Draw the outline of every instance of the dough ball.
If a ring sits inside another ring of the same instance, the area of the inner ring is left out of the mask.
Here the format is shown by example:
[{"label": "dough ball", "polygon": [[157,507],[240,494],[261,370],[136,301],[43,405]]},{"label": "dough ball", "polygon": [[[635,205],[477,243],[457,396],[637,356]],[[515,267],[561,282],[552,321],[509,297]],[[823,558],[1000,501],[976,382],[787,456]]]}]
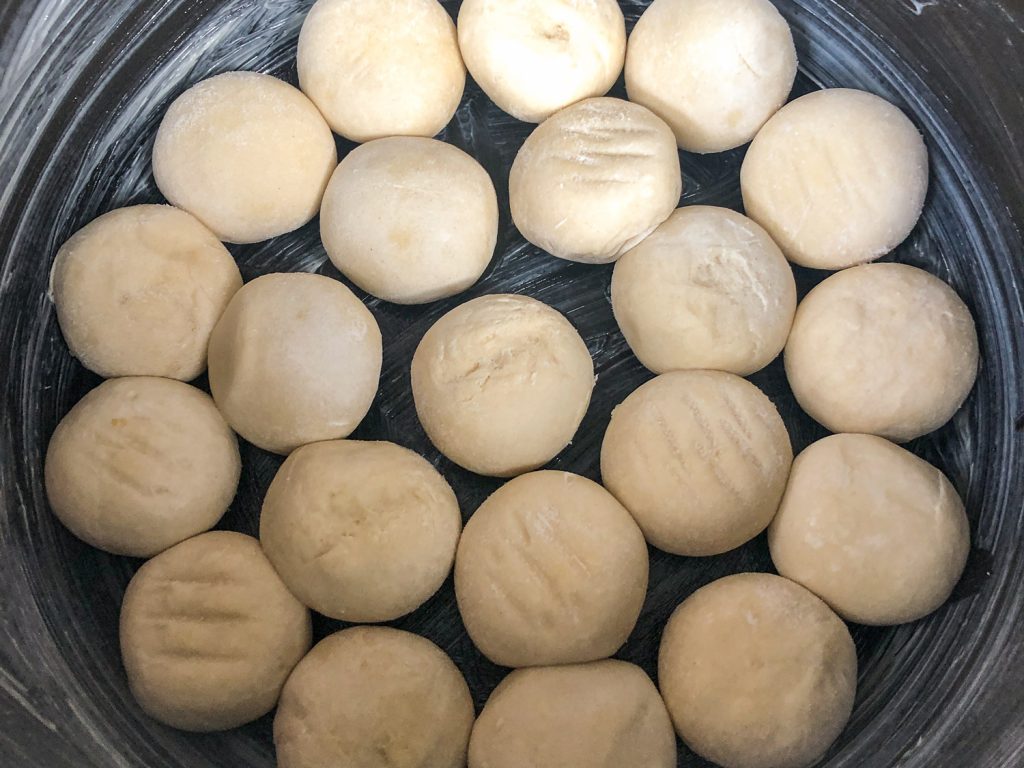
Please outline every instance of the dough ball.
[{"label": "dough ball", "polygon": [[129,583],[121,610],[120,633],[121,652],[131,691],[142,708],[156,720],[183,730],[206,732],[233,728],[261,717],[274,707],[289,673],[311,646],[311,624],[309,612],[286,588],[253,538],[235,532],[215,531],[186,540],[144,564]]},{"label": "dough ball", "polygon": [[450,16],[436,0],[387,0],[381,3],[364,0],[318,0],[307,15],[299,37],[297,58],[299,86],[314,101],[334,131],[351,140],[361,142],[392,135],[435,136],[452,118],[464,92],[465,68],[460,55],[455,26]]},{"label": "dough ball", "polygon": [[922,270],[905,265],[888,263],[865,265],[840,272],[815,287],[799,305],[785,352],[785,370],[796,398],[805,411],[831,431],[876,434],[902,443],[940,428],[956,413],[973,387],[978,371],[979,349],[974,322],[969,309],[946,283]]},{"label": "dough ball", "polygon": [[694,752],[725,768],[808,768],[819,760],[842,731],[852,711],[856,691],[857,661],[854,643],[844,623],[822,601],[798,585],[777,576],[760,573],[743,573],[720,579],[695,592],[678,607],[667,624],[660,647],[658,673],[661,692],[680,737]]},{"label": "dough ball", "polygon": [[748,142],[787,99],[797,73],[797,57],[789,26],[769,0],[655,0],[643,13],[630,36],[625,67],[626,88],[630,100],[648,107],[671,126],[680,147],[691,152],[708,153],[732,149]]},{"label": "dough ball", "polygon": [[962,501],[948,479],[936,468],[903,449],[877,436],[847,434],[830,436],[811,445],[797,457],[781,507],[769,531],[771,554],[779,573],[804,585],[850,621],[871,625],[889,625],[914,621],[938,609],[949,597],[964,571],[970,545],[969,526]]},{"label": "dough ball", "polygon": [[295,230],[310,221],[318,212],[323,192],[338,159],[331,131],[314,105],[296,88],[271,76],[250,72],[228,72],[195,84],[172,103],[158,129],[153,152],[153,169],[158,188],[171,203],[194,214],[222,240],[237,243],[255,243]]},{"label": "dough ball", "polygon": [[676,738],[666,708],[651,680],[640,668],[622,661],[606,660],[586,664],[513,670],[491,695],[473,729],[469,750],[469,768],[643,768],[676,768]]},{"label": "dough ball", "polygon": [[513,220],[525,239],[556,257],[586,263],[606,263],[614,261],[654,230],[677,207],[682,189],[682,177],[674,138],[668,126],[645,107],[612,98],[593,98],[559,111],[535,129],[518,152],[510,171],[510,203]]},{"label": "dough ball", "polygon": [[741,171],[741,186],[746,213],[767,230],[792,262],[810,268],[836,270],[880,258],[907,238],[921,214],[928,185],[928,153],[920,133],[903,112],[877,96],[856,90],[832,89],[807,94],[784,107],[760,130],[745,157]]},{"label": "dough ball", "polygon": [[469,519],[458,549],[455,570],[455,588],[459,609],[470,638],[490,661],[506,666],[519,667],[585,662],[609,657],[625,643],[636,622],[644,600],[648,579],[648,556],[643,536],[628,512],[601,486],[581,476],[555,471],[539,471],[516,478],[494,492]]},{"label": "dough ball", "polygon": [[753,221],[729,209],[703,206],[680,208],[654,232],[615,263],[611,293],[614,315],[629,345],[641,362],[655,373],[684,369],[715,369],[746,375],[761,369],[778,356],[785,344],[796,308],[796,287],[791,267],[770,237]]},{"label": "dough ball", "polygon": [[91,370],[106,378],[126,376],[158,376],[183,380],[193,380],[205,370],[209,334],[230,299],[243,283],[232,256],[215,236],[190,214],[166,205],[141,205],[107,212],[75,233],[58,251],[51,274],[51,292],[61,329],[73,355]]},{"label": "dough ball", "polygon": [[522,121],[540,123],[555,112],[585,98],[603,95],[613,86],[623,66],[626,47],[624,16],[615,0],[470,0],[464,0],[458,15],[458,37],[463,57],[473,78],[499,107]]},{"label": "dough ball", "polygon": [[336,169],[324,198],[320,221],[322,241],[334,265],[364,290],[387,301],[402,304],[421,304],[460,293],[477,281],[492,259],[498,231],[498,207],[495,189],[488,174],[471,156],[444,142],[418,137],[396,137],[372,141],[353,150]]},{"label": "dough ball", "polygon": [[273,726],[278,768],[322,768],[326,766],[357,766],[361,768],[394,768],[401,766],[439,768],[462,768],[466,762],[467,745],[475,714],[469,689],[459,670],[442,650],[425,638],[403,631],[382,627],[358,627],[335,633],[317,644],[296,668],[286,684]]},{"label": "dough ball", "polygon": [[45,485],[51,508],[63,524],[79,538],[104,551],[136,557],[150,557],[187,538],[211,528],[220,520],[236,494],[241,465],[236,438],[207,394],[182,382],[161,378],[136,377],[105,380],[74,406],[58,425],[50,441],[45,462]]},{"label": "dough ball", "polygon": [[664,374],[642,385],[614,410],[601,449],[601,468],[604,484],[633,515],[651,545],[675,554],[701,557],[719,554],[740,546],[763,531],[775,515],[785,487],[793,456],[787,429],[774,405],[756,386],[732,374],[712,371],[684,371]]},{"label": "dough ball", "polygon": [[235,295],[211,336],[209,351],[209,378],[212,395],[230,425],[249,442],[268,451],[284,454],[303,444],[347,437],[367,413],[377,392],[382,362],[382,336],[373,315],[343,283],[314,273],[268,274],[249,282]]}]

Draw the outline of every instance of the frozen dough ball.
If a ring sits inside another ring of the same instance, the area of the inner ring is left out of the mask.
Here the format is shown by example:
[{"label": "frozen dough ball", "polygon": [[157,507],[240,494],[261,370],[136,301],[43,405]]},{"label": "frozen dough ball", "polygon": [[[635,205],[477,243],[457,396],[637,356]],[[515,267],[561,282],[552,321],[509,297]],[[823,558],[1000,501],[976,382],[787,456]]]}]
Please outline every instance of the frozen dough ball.
[{"label": "frozen dough ball", "polygon": [[526,240],[559,258],[588,263],[611,263],[644,238],[671,214],[678,204],[683,185],[675,139],[666,123],[644,107],[617,99],[604,97],[585,100],[553,114],[531,133],[517,155],[510,170],[510,204],[513,221]]},{"label": "frozen dough ball", "polygon": [[778,356],[785,344],[796,308],[796,288],[793,273],[783,254],[763,229],[748,218],[725,208],[695,206],[680,208],[653,233],[616,262],[610,293],[615,317],[631,349],[645,366],[656,373],[685,369],[712,369],[747,375],[761,369]]},{"label": "frozen dough ball", "polygon": [[63,335],[73,355],[91,370],[106,378],[126,376],[160,376],[188,381],[204,371],[210,332],[232,296],[242,285],[241,275],[230,253],[212,233],[190,214],[167,205],[140,205],[107,212],[75,233],[58,251],[51,274],[51,293]]},{"label": "frozen dough ball", "polygon": [[968,307],[946,283],[922,270],[904,264],[868,264],[835,274],[814,288],[799,305],[785,352],[785,367],[789,382],[801,407],[830,431],[876,434],[901,443],[934,431],[949,421],[963,403],[974,385],[978,370],[979,348],[974,322]]},{"label": "frozen dough ball", "polygon": [[924,204],[929,178],[928,154],[920,132],[901,110],[879,97],[857,90],[831,89],[811,93],[788,104],[773,117],[757,135],[745,157],[741,171],[741,187],[746,213],[766,229],[791,261],[809,268],[835,270],[874,260],[890,252],[910,234],[919,219]]},{"label": "frozen dough ball", "polygon": [[632,514],[651,544],[670,553],[692,556],[716,555],[734,549],[760,534],[772,520],[782,497],[793,456],[787,429],[774,405],[756,386],[733,374],[711,371],[684,371],[664,374],[642,385],[614,410],[601,449],[601,468],[604,484]]},{"label": "frozen dough ball", "polygon": [[121,610],[120,631],[121,652],[132,693],[146,714],[168,725],[185,730],[203,732],[230,729],[259,718],[274,707],[288,675],[311,646],[311,624],[309,612],[286,588],[253,538],[234,532],[214,531],[180,543],[144,564],[129,583]]},{"label": "frozen dough ball", "polygon": [[195,84],[172,103],[158,129],[153,152],[153,170],[158,188],[171,203],[192,213],[224,241],[246,244],[261,241],[298,229],[317,214],[325,187],[337,163],[336,147],[330,129],[312,102],[294,87],[271,76],[252,72],[228,72]]},{"label": "frozen dough ball", "polygon": [[771,574],[743,573],[720,579],[695,592],[679,606],[668,622],[661,643],[658,664],[660,690],[680,737],[694,752],[724,768],[806,768],[817,763],[842,731],[852,711],[856,691],[857,661],[854,643],[845,624],[820,600],[797,584]]},{"label": "frozen dough ball", "polygon": [[671,126],[680,147],[691,152],[707,153],[728,150],[749,142],[767,120],[783,105],[791,91],[797,71],[797,57],[789,26],[769,0],[655,0],[644,12],[630,35],[625,66],[626,89],[630,100],[648,107]]},{"label": "frozen dough ball", "polygon": [[430,328],[421,341],[412,360],[411,381],[416,410],[425,431],[436,447],[455,463],[478,474],[507,477],[536,469],[551,460],[571,441],[587,410],[594,385],[593,364],[587,347],[571,323],[557,311],[537,300],[521,295],[487,295],[468,302],[448,312]]},{"label": "frozen dough ball", "polygon": [[241,468],[237,440],[208,395],[186,384],[166,378],[133,377],[107,380],[89,393],[60,421],[49,443],[45,465],[45,484],[50,506],[62,523],[76,536],[95,547],[116,554],[148,558],[217,524],[235,496]]},{"label": "frozen dough ball", "polygon": [[302,444],[347,437],[367,414],[378,388],[382,359],[382,335],[372,314],[345,285],[335,280],[315,274],[266,274],[245,285],[234,297],[211,335],[209,351],[209,378],[212,395],[228,422],[244,439],[266,450],[285,455]]},{"label": "frozen dough ball", "polygon": [[643,536],[628,512],[601,486],[581,476],[555,471],[540,471],[518,477],[495,491],[468,521],[456,556],[455,581],[457,603],[469,636],[486,657],[498,664],[513,667],[536,666],[584,662],[609,657],[625,643],[636,622],[644,600],[648,579],[648,555]]}]

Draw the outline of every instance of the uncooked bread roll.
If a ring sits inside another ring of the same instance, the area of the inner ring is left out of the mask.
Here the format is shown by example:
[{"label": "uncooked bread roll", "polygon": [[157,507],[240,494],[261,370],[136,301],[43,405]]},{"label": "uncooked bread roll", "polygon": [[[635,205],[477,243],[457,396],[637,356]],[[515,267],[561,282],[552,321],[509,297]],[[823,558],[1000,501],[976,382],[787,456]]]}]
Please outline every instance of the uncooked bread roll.
[{"label": "uncooked bread roll", "polygon": [[601,449],[601,471],[605,485],[631,512],[651,544],[666,551],[689,556],[716,555],[735,548],[755,537],[768,526],[782,497],[793,456],[787,429],[774,405],[758,388],[733,374],[711,371],[683,371],[664,374],[642,385],[614,410]]},{"label": "uncooked bread roll", "polygon": [[323,192],[337,162],[336,146],[328,126],[314,105],[296,88],[271,76],[252,72],[230,72],[202,81],[184,92],[172,103],[158,129],[153,152],[153,170],[158,188],[171,203],[192,213],[222,240],[237,243],[255,243],[295,230],[311,220],[318,211]]},{"label": "uncooked bread roll", "polygon": [[782,106],[791,91],[797,71],[797,57],[789,25],[769,0],[655,0],[644,12],[630,35],[625,66],[626,89],[630,100],[648,107],[670,125],[681,148],[694,152],[707,153],[728,150],[749,142],[767,120]]},{"label": "uncooked bread roll", "polygon": [[535,469],[549,461],[571,441],[587,409],[594,384],[593,364],[586,345],[566,318],[542,302],[520,295],[489,295],[472,300],[448,312],[428,330],[418,346],[412,362],[411,381],[416,410],[426,432],[436,447],[455,463],[479,474],[508,477]]},{"label": "uncooked bread roll", "polygon": [[231,729],[260,717],[272,709],[289,674],[311,645],[311,622],[308,610],[286,589],[254,539],[236,532],[216,531],[186,540],[144,564],[129,583],[121,610],[120,645],[130,689],[142,708],[153,718],[179,729],[203,732]]},{"label": "uncooked bread roll", "polygon": [[872,94],[849,89],[831,89],[811,93],[788,104],[773,117],[758,134],[747,153],[741,171],[741,186],[746,213],[765,228],[792,262],[811,268],[836,270],[880,258],[907,238],[921,214],[928,186],[928,153],[918,129],[897,107]]},{"label": "uncooked bread roll", "polygon": [[763,368],[783,350],[796,308],[796,288],[793,273],[784,256],[765,231],[748,218],[725,208],[694,206],[678,209],[656,231],[616,262],[610,293],[615,317],[631,349],[645,366],[656,373],[684,369],[712,369],[747,375]]},{"label": "uncooked bread roll", "polygon": [[206,367],[207,345],[212,328],[242,281],[234,259],[217,238],[193,216],[170,206],[140,205],[107,212],[75,233],[59,250],[52,269],[50,287],[62,332],[73,355],[91,370],[107,378],[126,376],[160,376],[188,381],[197,377]]},{"label": "uncooked bread roll", "polygon": [[758,572],[728,576],[699,589],[680,605],[667,624],[660,646],[658,672],[660,689],[680,737],[696,753],[725,768],[806,768],[817,762],[842,731],[852,711],[856,689],[857,661],[855,646],[846,626],[822,601],[798,585],[777,576]]},{"label": "uncooked bread roll", "polygon": [[682,189],[682,179],[674,136],[666,124],[646,108],[616,98],[592,98],[557,112],[535,129],[517,154],[510,172],[510,203],[513,220],[525,239],[559,258],[588,263],[611,263],[653,231],[677,207]]},{"label": "uncooked bread roll", "polygon": [[924,271],[904,264],[868,264],[835,274],[814,288],[799,305],[785,352],[785,367],[790,384],[801,407],[832,432],[869,433],[904,442],[938,429],[954,415],[969,394],[977,377],[979,350],[974,322],[969,310],[948,284]]},{"label": "uncooked bread roll", "polygon": [[115,554],[148,558],[189,537],[212,528],[224,514],[236,493],[240,472],[240,460],[236,438],[207,394],[186,384],[165,378],[134,377],[108,380],[87,394],[59,423],[49,443],[45,465],[45,483],[50,506],[64,525],[88,544]]}]

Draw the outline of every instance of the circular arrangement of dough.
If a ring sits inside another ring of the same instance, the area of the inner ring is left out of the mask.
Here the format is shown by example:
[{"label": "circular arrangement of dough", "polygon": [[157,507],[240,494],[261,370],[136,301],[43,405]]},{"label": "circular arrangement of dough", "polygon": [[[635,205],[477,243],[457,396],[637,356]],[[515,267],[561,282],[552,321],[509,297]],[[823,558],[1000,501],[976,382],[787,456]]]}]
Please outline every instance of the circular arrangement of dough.
[{"label": "circular arrangement of dough", "polygon": [[643,536],[628,512],[601,486],[583,477],[564,472],[540,471],[518,477],[498,489],[480,506],[467,523],[456,555],[455,588],[460,613],[470,637],[483,654],[499,665],[518,667],[584,662],[609,657],[624,644],[640,613],[648,581],[648,555]]},{"label": "circular arrangement of dough", "polygon": [[639,387],[614,410],[601,449],[601,473],[606,487],[633,515],[651,545],[672,553],[691,556],[715,555],[734,549],[761,533],[771,521],[782,497],[793,456],[787,429],[774,405],[758,388],[738,376],[718,371],[682,371],[663,374]]},{"label": "circular arrangement of dough", "polygon": [[310,647],[312,630],[309,612],[285,587],[253,538],[235,532],[215,531],[186,540],[144,564],[129,583],[121,610],[120,631],[121,652],[131,691],[145,712],[159,721],[183,730],[204,732],[231,729],[261,717],[274,707],[288,675]]},{"label": "circular arrangement of dough", "polygon": [[782,106],[791,92],[797,71],[797,54],[788,24],[769,0],[655,0],[642,14],[630,36],[625,65],[625,81],[629,99],[652,110],[670,125],[680,147],[691,152],[708,153],[732,149],[750,141],[767,120]]},{"label": "circular arrangement of dough", "polygon": [[626,34],[623,14],[616,0],[592,0],[582,3],[575,0],[463,0],[458,17],[458,40],[468,71],[484,91],[502,110],[523,121],[540,123],[555,112],[585,98],[604,95],[613,85],[622,69],[626,50]]},{"label": "circular arrangement of dough", "polygon": [[393,768],[397,766],[422,766],[432,768],[462,768],[466,762],[466,752],[474,717],[474,707],[467,684],[457,668],[441,649],[426,639],[410,633],[383,627],[359,627],[338,632],[324,639],[298,664],[283,691],[273,726],[278,768],[321,768],[325,766],[358,766],[362,768]]},{"label": "circular arrangement of dough", "polygon": [[238,243],[258,242],[295,230],[310,221],[318,212],[323,192],[337,163],[336,147],[330,129],[314,105],[296,88],[271,76],[252,72],[229,72],[207,79],[189,88],[172,103],[158,128],[153,153],[153,172],[160,191],[173,204],[192,213],[223,241]]},{"label": "circular arrangement of dough", "polygon": [[366,143],[349,153],[334,173],[324,197],[320,221],[322,241],[334,265],[361,288],[382,299],[401,304],[421,304],[460,293],[477,281],[489,264],[495,248],[498,226],[498,207],[495,189],[486,171],[470,155],[444,142],[418,137],[392,137]]},{"label": "circular arrangement of dough", "polygon": [[654,232],[615,264],[611,292],[614,315],[631,349],[645,366],[656,373],[685,369],[712,369],[747,375],[761,369],[778,356],[786,342],[796,308],[796,285],[789,263],[765,231],[751,220],[729,209],[704,206],[680,208]]},{"label": "circular arrangement of dough", "polygon": [[680,737],[694,752],[725,768],[808,768],[819,760],[839,735],[851,714],[856,690],[857,660],[854,643],[844,623],[820,600],[797,584],[771,574],[743,573],[720,579],[695,592],[679,606],[669,621],[662,638],[658,664],[660,690]]},{"label": "circular arrangement of dough", "polygon": [[230,299],[243,283],[231,254],[209,230],[188,213],[165,205],[140,205],[107,212],[75,233],[58,251],[51,274],[50,288],[62,332],[73,355],[91,370],[107,378],[126,376],[160,376],[188,381],[205,371],[209,334]]},{"label": "circular arrangement of dough", "polygon": [[614,261],[654,230],[678,205],[682,189],[682,179],[675,139],[667,124],[643,106],[612,98],[591,98],[555,113],[534,130],[518,152],[510,171],[510,204],[513,221],[525,239],[556,257],[586,263],[606,263]]},{"label": "circular arrangement of dough", "polygon": [[892,625],[916,620],[936,610],[947,600],[963,573],[970,546],[969,525],[963,504],[951,483],[938,469],[889,441],[870,435],[832,435],[809,446],[796,458],[782,505],[768,532],[771,554],[779,573],[804,585],[850,621],[871,625]]},{"label": "circular arrangement of dough", "polygon": [[209,382],[214,399],[230,425],[248,441],[268,451],[284,454],[303,444],[347,437],[365,416],[377,392],[382,362],[382,337],[373,315],[343,283],[318,274],[267,274],[247,283],[234,297],[212,333],[209,348]]},{"label": "circular arrangement of dough", "polygon": [[418,416],[432,443],[452,461],[478,474],[509,477],[538,468],[552,459],[571,441],[587,409],[594,384],[593,364],[587,347],[568,320],[552,308],[530,297],[515,295],[488,295],[469,301],[448,312],[427,331],[414,354],[411,372],[412,391]]},{"label": "circular arrangement of dough", "polygon": [[873,433],[901,443],[936,430],[951,419],[973,388],[978,369],[979,347],[974,322],[968,307],[946,283],[926,272],[905,264],[868,264],[836,273],[813,289],[799,305],[785,352],[785,368],[791,388],[803,409],[832,432]]},{"label": "circular arrangement of dough", "polygon": [[745,212],[772,235],[790,261],[809,268],[834,270],[873,260],[890,252],[910,234],[922,211],[928,186],[928,154],[920,132],[901,110],[877,96],[857,90],[831,89],[810,93],[786,105],[760,131],[746,154],[740,175]]},{"label": "circular arrangement of dough", "polygon": [[49,443],[45,464],[45,486],[51,508],[63,524],[79,538],[104,551],[136,557],[150,557],[187,538],[211,528],[220,520],[236,494],[241,467],[237,441],[208,395],[189,385],[166,378],[131,377],[108,380],[87,394],[59,423]]}]

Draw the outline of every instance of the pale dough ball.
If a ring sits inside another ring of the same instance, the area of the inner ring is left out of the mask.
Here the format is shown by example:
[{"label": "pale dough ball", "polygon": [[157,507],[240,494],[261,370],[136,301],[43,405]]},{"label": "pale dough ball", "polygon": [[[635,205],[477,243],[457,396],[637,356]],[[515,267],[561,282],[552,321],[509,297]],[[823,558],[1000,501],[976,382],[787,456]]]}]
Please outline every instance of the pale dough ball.
[{"label": "pale dough ball", "polygon": [[230,425],[248,441],[265,450],[285,454],[302,444],[347,437],[365,416],[377,392],[382,362],[382,338],[374,316],[344,284],[318,274],[266,274],[248,283],[236,294],[212,333],[209,349],[209,382],[214,399]]},{"label": "pale dough ball", "polygon": [[857,660],[854,643],[845,624],[820,600],[797,584],[771,574],[743,573],[720,579],[695,592],[679,606],[667,624],[660,647],[658,673],[660,689],[679,736],[694,752],[725,768],[808,768],[819,760],[839,735],[851,715],[856,690]]},{"label": "pale dough ball", "polygon": [[185,539],[212,528],[219,521],[235,496],[241,469],[237,440],[208,395],[186,384],[165,378],[133,377],[107,380],[89,393],[60,421],[49,443],[45,465],[45,484],[50,506],[64,525],[75,535],[95,547],[116,554],[148,558]]},{"label": "pale dough ball", "polygon": [[785,370],[796,398],[805,411],[831,431],[876,434],[901,443],[936,430],[950,420],[963,403],[974,385],[978,370],[979,348],[974,321],[968,308],[948,284],[922,270],[904,264],[869,264],[837,273],[814,288],[799,305],[785,352]]},{"label": "pale dough ball", "polygon": [[622,69],[626,50],[626,35],[623,15],[616,0],[464,0],[458,15],[458,40],[469,72],[484,91],[502,110],[523,121],[539,123],[555,112],[585,98],[603,95],[612,87]]},{"label": "pale dough ball", "polygon": [[906,239],[916,224],[924,204],[929,178],[928,153],[920,132],[901,110],[879,97],[857,90],[833,89],[811,93],[788,104],[773,117],[757,135],[745,157],[741,171],[741,185],[746,214],[765,228],[792,262],[810,268],[836,270],[882,257]]},{"label": "pale dough ball", "polygon": [[585,100],[553,114],[531,133],[517,155],[510,170],[510,206],[514,222],[526,240],[559,258],[588,263],[611,263],[644,238],[672,213],[678,204],[683,184],[673,133],[664,122],[644,107],[617,99],[604,97]]},{"label": "pale dough ball", "polygon": [[252,72],[228,72],[203,81],[188,89],[172,103],[158,129],[153,152],[153,170],[158,188],[171,203],[192,213],[222,240],[237,243],[259,242],[298,229],[316,216],[325,187],[337,163],[336,147],[330,129],[312,102],[294,87],[271,76]]},{"label": "pale dough ball", "polygon": [[670,718],[655,686],[639,667],[615,659],[584,664],[514,670],[492,693],[473,729],[469,747],[469,768],[644,768],[676,768],[676,741]]},{"label": "pale dough ball", "polygon": [[484,655],[499,665],[518,667],[584,662],[609,657],[624,644],[639,617],[648,581],[648,555],[643,536],[628,512],[601,486],[585,478],[561,471],[540,471],[518,477],[495,491],[467,522],[456,556],[455,589],[460,612],[470,637]]},{"label": "pale dough ball", "polygon": [[278,768],[322,768],[326,766],[456,768],[465,767],[467,746],[474,718],[473,703],[465,679],[446,654],[429,640],[407,632],[383,627],[359,627],[337,632],[322,641],[300,662],[285,686],[273,726]]},{"label": "pale dough ball", "polygon": [[318,107],[334,131],[356,142],[397,135],[434,136],[448,124],[460,103],[465,83],[465,67],[460,56],[455,26],[450,16],[436,0],[318,0],[307,15],[299,37],[297,58],[299,85]]},{"label": "pale dough ball", "polygon": [[611,289],[613,312],[627,342],[640,361],[655,373],[684,369],[712,369],[747,375],[763,368],[782,352],[796,311],[796,288],[793,273],[783,254],[763,229],[748,218],[725,208],[694,206],[677,209],[656,231],[616,262]]},{"label": "pale dough ball", "polygon": [[183,380],[193,380],[205,370],[209,335],[231,297],[242,285],[241,275],[230,253],[210,231],[191,215],[167,205],[141,205],[107,212],[75,233],[58,251],[51,274],[50,290],[63,335],[73,355],[91,370],[106,378],[125,376],[159,376]]},{"label": "pale dough ball", "polygon": [[783,105],[791,91],[797,71],[797,56],[789,26],[769,0],[655,0],[644,12],[630,35],[625,66],[625,80],[629,99],[650,108],[671,126],[680,147],[691,152],[708,153],[728,150],[749,142],[767,120]]},{"label": "pale dough ball", "polygon": [[309,612],[286,588],[253,538],[235,532],[217,531],[197,536],[179,544],[144,564],[129,583],[121,610],[120,646],[130,688],[141,707],[153,718],[179,729],[203,732],[230,729],[259,718],[274,707],[288,675],[311,646],[311,624]]},{"label": "pale dough ball", "polygon": [[480,474],[506,478],[538,468],[553,458],[571,441],[587,410],[594,385],[593,363],[587,347],[571,323],[557,311],[539,301],[520,295],[487,295],[468,302],[448,312],[429,329],[416,349],[412,362],[411,381],[416,410],[425,431],[436,447],[456,464]]},{"label": "pale dough ball", "polygon": [[471,156],[444,142],[418,137],[395,137],[373,141],[356,148],[340,164],[329,183],[321,211],[321,235],[326,250],[335,266],[357,285],[377,297],[400,304],[421,304],[460,293],[478,280],[490,262],[497,241],[498,207],[494,186],[486,171]]},{"label": "pale dough ball", "polygon": [[774,405],[756,386],[732,374],[712,371],[683,371],[663,374],[641,386],[615,408],[601,448],[601,472],[606,487],[630,511],[651,544],[670,553],[692,556],[716,555],[738,547],[763,532],[775,514],[784,491],[793,456],[787,429]]}]

